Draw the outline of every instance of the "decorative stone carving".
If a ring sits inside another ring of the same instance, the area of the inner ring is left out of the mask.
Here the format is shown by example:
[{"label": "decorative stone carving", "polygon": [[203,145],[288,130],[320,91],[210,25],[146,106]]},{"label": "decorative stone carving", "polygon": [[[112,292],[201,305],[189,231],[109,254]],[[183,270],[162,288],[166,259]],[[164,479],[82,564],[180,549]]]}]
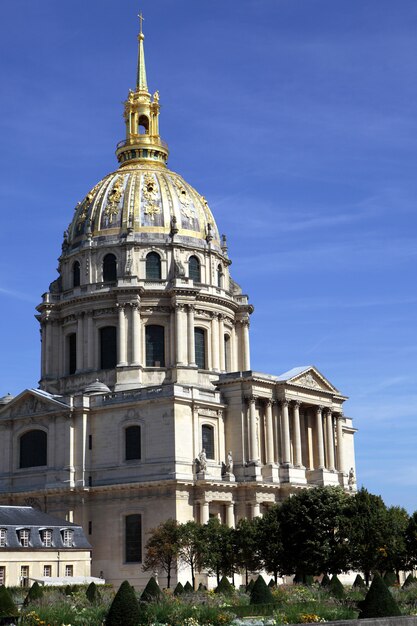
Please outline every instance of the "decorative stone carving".
[{"label": "decorative stone carving", "polygon": [[123,177],[117,177],[110,192],[109,193],[107,199],[107,204],[103,214],[107,217],[110,224],[113,222],[114,217],[118,214],[120,201],[123,194]]},{"label": "decorative stone carving", "polygon": [[297,384],[314,389],[322,389],[321,385],[318,383],[311,373],[308,373],[294,381],[296,385]]}]

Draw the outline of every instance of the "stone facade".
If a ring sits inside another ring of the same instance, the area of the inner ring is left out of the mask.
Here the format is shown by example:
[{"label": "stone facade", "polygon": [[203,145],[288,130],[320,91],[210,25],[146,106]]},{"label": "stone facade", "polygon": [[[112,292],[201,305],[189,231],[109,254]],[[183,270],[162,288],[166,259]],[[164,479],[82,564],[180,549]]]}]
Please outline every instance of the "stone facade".
[{"label": "stone facade", "polygon": [[[254,309],[230,275],[226,239],[220,236],[206,200],[179,176],[166,168],[168,149],[159,135],[159,94],[150,95],[147,87],[142,32],[139,37],[138,83],[125,102],[126,139],[117,146],[120,168],[100,181],[77,206],[63,242],[59,265],[59,278],[51,284],[38,309],[42,340],[41,388],[0,400],[0,430],[5,452],[0,459],[0,502],[25,503],[29,497],[39,499],[44,510],[77,522],[85,528],[93,548],[92,573],[118,585],[124,578],[139,586],[148,578],[140,563],[148,531],[166,519],[207,521],[213,514],[232,527],[239,518],[257,516],[298,488],[337,484],[348,490],[355,490],[354,428],[341,409],[346,398],[313,366],[299,367],[277,376],[250,371],[249,319]],[[39,441],[36,459],[26,452],[32,441]],[[132,541],[132,527],[143,544]]]}]

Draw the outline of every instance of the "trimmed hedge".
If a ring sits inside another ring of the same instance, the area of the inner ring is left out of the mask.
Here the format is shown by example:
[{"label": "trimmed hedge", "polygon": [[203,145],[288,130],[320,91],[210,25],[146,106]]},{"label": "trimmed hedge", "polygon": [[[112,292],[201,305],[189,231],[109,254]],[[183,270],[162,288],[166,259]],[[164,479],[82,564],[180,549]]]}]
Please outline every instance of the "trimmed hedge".
[{"label": "trimmed hedge", "polygon": [[401,612],[391,593],[383,580],[379,574],[375,574],[371,585],[364,600],[357,603],[360,610],[359,619],[381,617],[401,616]]},{"label": "trimmed hedge", "polygon": [[344,587],[340,580],[338,579],[337,575],[333,575],[331,579],[329,584],[328,589],[331,595],[336,598],[342,600],[345,596],[345,592]]},{"label": "trimmed hedge", "polygon": [[148,582],[140,597],[140,601],[146,603],[151,602],[160,598],[161,594],[162,593],[156,580],[154,577],[151,577]]},{"label": "trimmed hedge", "polygon": [[324,574],[320,584],[321,584],[322,587],[328,587],[330,584],[330,579],[328,575],[327,576],[327,572],[326,574]]},{"label": "trimmed hedge", "polygon": [[360,589],[366,588],[366,585],[364,580],[360,574],[357,574],[353,584],[353,588]]},{"label": "trimmed hedge", "polygon": [[402,586],[403,589],[406,588],[411,585],[416,583],[417,581],[417,579],[413,577],[414,576],[410,573],[405,580]]},{"label": "trimmed hedge", "polygon": [[227,577],[223,576],[220,581],[218,586],[215,588],[214,592],[218,594],[220,593],[224,595],[232,595],[234,591],[234,587],[231,584],[227,578]]},{"label": "trimmed hedge", "polygon": [[9,591],[4,586],[0,586],[0,619],[4,622],[7,618],[11,618],[18,617],[19,613],[17,608],[13,601],[12,597]]},{"label": "trimmed hedge", "polygon": [[193,587],[189,581],[188,580],[184,586],[184,592],[188,593],[193,592],[194,592],[194,588]]},{"label": "trimmed hedge", "polygon": [[24,607],[28,606],[31,602],[35,601],[43,597],[43,590],[41,586],[39,585],[37,581],[35,581],[32,586],[31,586],[27,595],[23,603]]},{"label": "trimmed hedge", "polygon": [[265,581],[261,575],[259,575],[255,582],[251,591],[250,598],[250,604],[272,604],[274,601],[270,588],[266,585]]},{"label": "trimmed hedge", "polygon": [[173,592],[175,596],[178,596],[184,593],[184,587],[181,582],[178,582]]},{"label": "trimmed hedge", "polygon": [[119,588],[115,596],[111,605],[105,621],[106,626],[133,626],[137,626],[140,622],[140,610],[135,591],[128,581],[124,581]]}]

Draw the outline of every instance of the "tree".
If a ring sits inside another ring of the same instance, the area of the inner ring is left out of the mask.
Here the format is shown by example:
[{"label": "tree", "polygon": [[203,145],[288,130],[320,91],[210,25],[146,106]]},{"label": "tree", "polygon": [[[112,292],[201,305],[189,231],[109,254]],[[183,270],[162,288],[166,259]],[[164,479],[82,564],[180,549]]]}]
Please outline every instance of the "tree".
[{"label": "tree", "polygon": [[287,574],[297,573],[304,581],[308,575],[316,575],[329,572],[335,574],[347,569],[349,553],[349,547],[346,539],[347,531],[347,522],[345,514],[350,497],[339,487],[319,487],[309,490],[304,489],[284,501],[277,512],[282,534],[282,571]]},{"label": "tree", "polygon": [[119,626],[123,623],[123,626],[137,626],[140,622],[140,613],[139,604],[134,590],[128,581],[124,581],[119,588],[115,596],[111,605],[105,621],[106,626]]},{"label": "tree", "polygon": [[406,531],[406,544],[407,558],[409,565],[409,569],[414,569],[417,565],[417,511],[410,516]]},{"label": "tree", "polygon": [[279,506],[274,506],[266,512],[263,518],[257,518],[257,524],[255,527],[257,534],[257,551],[263,568],[268,572],[273,573],[275,584],[277,584],[278,575],[282,572],[283,566],[283,553],[282,528],[279,517]]},{"label": "tree", "polygon": [[348,508],[349,526],[349,543],[351,547],[351,568],[363,571],[366,584],[369,587],[370,575],[372,571],[385,571],[387,567],[387,549],[386,545],[388,529],[387,509],[381,497],[369,493],[366,489],[362,488],[350,499]]},{"label": "tree", "polygon": [[93,604],[97,604],[100,600],[101,598],[97,585],[96,585],[93,580],[89,585],[86,591],[86,596],[90,603]]},{"label": "tree", "polygon": [[399,582],[399,572],[408,569],[408,565],[409,561],[407,551],[407,530],[410,520],[408,513],[404,508],[397,506],[392,506],[387,509],[387,517],[386,540],[385,542],[387,555],[386,564],[387,570],[395,571],[396,582]]},{"label": "tree", "polygon": [[245,583],[247,588],[249,583],[249,572],[253,572],[258,570],[262,567],[258,552],[258,529],[259,517],[252,520],[244,518],[239,520],[233,533],[236,556],[236,563],[238,567],[244,569],[245,573]]},{"label": "tree", "polygon": [[359,619],[381,617],[400,616],[401,612],[396,602],[382,579],[378,573],[376,573],[370,587],[364,600],[358,603],[360,610]]},{"label": "tree", "polygon": [[204,560],[204,556],[206,547],[204,543],[203,533],[201,525],[193,521],[190,521],[179,526],[179,534],[178,557],[182,564],[187,566],[190,568],[192,580],[192,587],[195,591],[195,573],[200,571]]},{"label": "tree", "polygon": [[16,606],[13,601],[12,597],[8,589],[2,585],[0,587],[0,619],[2,624],[6,618],[18,618],[19,612]]},{"label": "tree", "polygon": [[176,567],[179,548],[179,525],[177,520],[169,519],[150,531],[150,537],[145,546],[145,557],[143,567],[143,571],[149,571],[162,570],[166,572],[167,578],[167,587],[170,588],[171,580],[171,573]]},{"label": "tree", "polygon": [[209,549],[204,550],[202,565],[207,568],[210,574],[215,574],[218,586],[222,576],[233,575],[235,568],[235,552],[233,542],[233,529],[219,522],[218,518],[212,518],[206,525],[202,526],[202,538],[205,545]]},{"label": "tree", "polygon": [[149,603],[159,599],[161,595],[161,591],[157,582],[154,577],[151,577],[148,582],[143,591],[140,598],[141,602]]},{"label": "tree", "polygon": [[32,602],[37,600],[43,597],[43,590],[42,588],[36,580],[31,587],[23,603],[23,606],[27,606]]},{"label": "tree", "polygon": [[266,585],[265,581],[261,575],[259,575],[254,584],[251,591],[250,600],[250,604],[271,604],[274,600],[270,588]]}]

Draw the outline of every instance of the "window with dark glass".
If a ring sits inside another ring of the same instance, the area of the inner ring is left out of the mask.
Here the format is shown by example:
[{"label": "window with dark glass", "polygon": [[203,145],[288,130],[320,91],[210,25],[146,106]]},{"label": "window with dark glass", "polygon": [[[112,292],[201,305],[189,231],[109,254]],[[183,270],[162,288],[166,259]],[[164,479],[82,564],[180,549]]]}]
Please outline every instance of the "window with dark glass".
[{"label": "window with dark glass", "polygon": [[155,252],[150,252],[146,258],[146,279],[151,280],[161,280],[161,259],[159,255]]},{"label": "window with dark glass", "polygon": [[223,270],[221,265],[219,264],[217,268],[217,284],[218,288],[222,288],[223,284]]},{"label": "window with dark glass", "polygon": [[106,254],[103,260],[103,282],[117,282],[117,263],[115,255],[111,254]]},{"label": "window with dark glass", "polygon": [[75,261],[72,267],[73,287],[81,286],[80,285],[80,263],[77,261]]},{"label": "window with dark glass", "polygon": [[195,328],[194,332],[195,346],[195,357],[196,363],[199,369],[206,369],[206,354],[205,333],[204,329],[199,328]]},{"label": "window with dark glass", "polygon": [[191,256],[189,260],[189,278],[191,279],[195,282],[200,283],[201,281],[201,272],[200,263],[199,259],[195,256]]},{"label": "window with dark glass", "polygon": [[27,432],[21,436],[19,441],[20,455],[20,468],[43,466],[47,465],[47,433],[41,430],[32,430]]},{"label": "window with dark glass", "polygon": [[68,372],[70,375],[75,373],[77,364],[77,354],[76,335],[77,334],[73,333],[68,336],[67,340],[68,346]]},{"label": "window with dark glass", "polygon": [[164,327],[157,325],[148,325],[145,330],[146,346],[146,366],[151,367],[165,367],[165,348]]},{"label": "window with dark glass", "polygon": [[230,336],[228,335],[224,335],[224,344],[225,364],[225,370],[228,371],[231,369],[231,365],[230,344]]},{"label": "window with dark glass", "polygon": [[117,366],[117,329],[113,326],[108,326],[100,329],[100,365],[101,369],[111,369]]},{"label": "window with dark glass", "polygon": [[125,460],[141,460],[141,427],[138,425],[134,425],[126,428],[125,431]]},{"label": "window with dark glass", "polygon": [[128,563],[142,563],[142,521],[140,513],[125,516],[125,561]]},{"label": "window with dark glass", "polygon": [[209,425],[202,425],[202,446],[205,450],[206,455],[207,459],[215,459],[214,448],[214,428]]}]

